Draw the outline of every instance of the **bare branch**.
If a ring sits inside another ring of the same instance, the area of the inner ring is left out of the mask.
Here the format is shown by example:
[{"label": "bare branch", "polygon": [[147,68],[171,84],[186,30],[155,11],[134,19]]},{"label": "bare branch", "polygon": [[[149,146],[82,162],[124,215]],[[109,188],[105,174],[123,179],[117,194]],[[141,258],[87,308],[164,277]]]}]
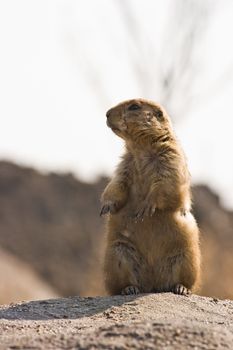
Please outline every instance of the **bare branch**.
[{"label": "bare branch", "polygon": [[[193,92],[192,86],[196,76],[195,72],[200,69],[195,54],[197,47],[204,32],[205,32],[210,14],[210,4],[208,0],[204,3],[200,0],[177,0],[173,3],[173,7],[167,21],[165,32],[161,41],[162,45],[159,55],[155,51],[155,43],[146,35],[141,26],[141,22],[137,20],[135,13],[131,5],[132,3],[127,0],[122,1],[116,0],[121,16],[133,46],[129,48],[129,53],[131,61],[134,67],[134,72],[143,95],[152,95],[159,91],[159,99],[176,118],[184,116],[184,112],[190,104]],[[181,107],[177,101],[183,101]]]}]

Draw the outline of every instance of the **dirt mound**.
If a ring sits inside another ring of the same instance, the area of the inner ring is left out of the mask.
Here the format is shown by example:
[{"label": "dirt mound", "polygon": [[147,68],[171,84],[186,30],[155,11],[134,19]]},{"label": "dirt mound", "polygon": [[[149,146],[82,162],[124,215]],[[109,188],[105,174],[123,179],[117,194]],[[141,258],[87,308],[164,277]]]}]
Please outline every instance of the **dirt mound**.
[{"label": "dirt mound", "polygon": [[1,340],[0,349],[23,349],[27,348],[46,349],[145,349],[221,349],[232,348],[233,338],[233,301],[222,300],[195,296],[186,297],[174,295],[170,293],[152,294],[135,296],[126,296],[87,298],[74,298],[37,301],[17,304],[0,308],[0,318]]}]

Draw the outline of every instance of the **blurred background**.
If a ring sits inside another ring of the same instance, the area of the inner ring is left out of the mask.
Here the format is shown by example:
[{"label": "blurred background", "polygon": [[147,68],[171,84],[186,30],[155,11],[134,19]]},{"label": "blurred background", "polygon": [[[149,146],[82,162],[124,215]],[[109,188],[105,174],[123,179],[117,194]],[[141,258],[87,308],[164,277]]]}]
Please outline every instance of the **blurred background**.
[{"label": "blurred background", "polygon": [[232,128],[233,124],[233,48],[231,42],[233,27],[233,2],[229,0],[78,0],[0,0],[0,225],[0,303],[60,296],[81,295],[104,295],[101,268],[104,246],[103,220],[99,216],[99,197],[114,169],[122,152],[123,144],[105,125],[105,111],[122,100],[137,97],[152,99],[164,105],[171,117],[177,134],[187,155],[193,182],[194,213],[201,228],[201,243],[203,255],[203,284],[199,294],[233,299],[233,163],[231,153],[233,146]]}]

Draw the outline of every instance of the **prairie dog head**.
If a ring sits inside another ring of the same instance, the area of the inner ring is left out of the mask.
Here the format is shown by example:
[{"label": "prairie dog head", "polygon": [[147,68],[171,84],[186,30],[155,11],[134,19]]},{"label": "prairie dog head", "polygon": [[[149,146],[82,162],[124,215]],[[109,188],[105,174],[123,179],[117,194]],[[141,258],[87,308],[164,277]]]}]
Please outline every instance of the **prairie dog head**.
[{"label": "prairie dog head", "polygon": [[132,141],[137,139],[141,136],[151,136],[149,135],[159,136],[169,129],[170,131],[171,127],[170,119],[164,109],[160,105],[150,101],[142,99],[131,99],[123,102],[108,110],[106,114],[107,118],[107,125],[111,128],[113,132],[126,141]]}]

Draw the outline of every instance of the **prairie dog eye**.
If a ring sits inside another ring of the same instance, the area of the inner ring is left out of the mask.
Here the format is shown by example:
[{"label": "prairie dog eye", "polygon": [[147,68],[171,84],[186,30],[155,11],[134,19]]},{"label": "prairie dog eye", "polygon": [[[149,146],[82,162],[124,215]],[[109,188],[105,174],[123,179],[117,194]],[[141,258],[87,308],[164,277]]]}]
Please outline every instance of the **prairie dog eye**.
[{"label": "prairie dog eye", "polygon": [[128,108],[129,111],[132,111],[141,109],[141,106],[140,105],[136,103],[132,103]]}]

